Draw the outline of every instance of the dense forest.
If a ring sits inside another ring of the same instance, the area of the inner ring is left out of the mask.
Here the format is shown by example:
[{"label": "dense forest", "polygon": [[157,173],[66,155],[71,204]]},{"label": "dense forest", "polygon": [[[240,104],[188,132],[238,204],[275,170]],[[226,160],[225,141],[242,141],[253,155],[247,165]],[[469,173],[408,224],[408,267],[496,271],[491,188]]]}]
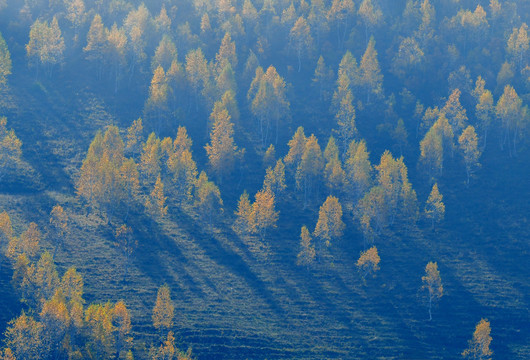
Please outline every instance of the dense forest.
[{"label": "dense forest", "polygon": [[530,0],[0,0],[0,359],[516,359],[530,359],[530,160],[530,77]]}]

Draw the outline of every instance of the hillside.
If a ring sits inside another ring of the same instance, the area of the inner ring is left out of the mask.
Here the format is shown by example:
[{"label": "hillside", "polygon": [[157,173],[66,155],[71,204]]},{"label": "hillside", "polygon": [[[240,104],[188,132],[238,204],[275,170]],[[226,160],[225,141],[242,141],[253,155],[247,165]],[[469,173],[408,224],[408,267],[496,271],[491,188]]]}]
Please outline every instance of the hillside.
[{"label": "hillside", "polygon": [[[475,2],[407,1],[356,1],[355,10],[332,21],[333,4],[299,1],[165,1],[163,10],[171,22],[164,31],[161,4],[128,2],[99,3],[86,0],[80,27],[70,24],[70,2],[10,4],[0,10],[0,31],[9,49],[12,67],[2,84],[1,114],[22,144],[16,161],[6,149],[0,174],[0,212],[7,212],[14,232],[9,237],[0,220],[0,331],[5,334],[0,359],[17,343],[10,332],[23,310],[51,332],[43,306],[62,297],[54,291],[64,285],[26,284],[40,281],[27,267],[21,276],[16,260],[27,253],[30,267],[48,250],[60,277],[73,266],[84,279],[82,325],[65,325],[74,335],[40,344],[43,358],[126,358],[126,351],[117,349],[117,321],[113,316],[104,350],[100,350],[88,313],[89,304],[125,303],[131,318],[130,340],[125,347],[137,359],[157,358],[152,348],[162,346],[168,331],[174,331],[178,350],[192,349],[193,359],[460,359],[481,318],[491,326],[493,359],[530,359],[530,294],[529,241],[530,156],[528,99],[530,94],[528,38],[521,40],[520,59],[510,52],[510,34],[525,28],[530,8],[526,1],[505,2],[499,14],[489,1],[480,1],[489,33],[483,40],[476,29],[456,26],[465,9],[479,17]],[[47,64],[26,54],[30,26],[38,19],[51,23],[55,15],[66,43],[60,62]],[[115,21],[129,43],[117,68],[111,50],[104,51],[101,63],[88,56],[87,38],[94,16],[101,13],[107,37]],[[324,200],[337,196],[345,231],[327,238],[315,231]],[[175,315],[170,328],[154,328],[152,315],[160,286],[168,284]],[[437,262],[444,293],[429,313],[423,279],[428,262]],[[479,75],[493,98],[487,142],[475,95]],[[401,41],[410,34],[426,56],[422,63],[396,65]],[[351,151],[366,143],[369,185],[360,192]],[[150,21],[143,34],[145,59],[136,60],[130,26],[142,16],[143,5]],[[435,225],[423,212],[435,182],[443,195],[445,214]],[[271,190],[263,185],[267,166],[285,162],[285,191]],[[364,278],[357,264],[360,253],[376,245],[381,267]],[[261,230],[257,194],[263,188],[279,218]],[[124,256],[115,231],[126,224],[136,244],[126,276]],[[467,163],[459,137],[469,125],[478,138],[476,163]],[[297,19],[310,19],[311,46],[305,43],[296,56],[293,30]],[[300,229],[306,225],[317,257],[299,266]],[[42,233],[38,252],[33,257],[20,241],[33,221]],[[67,213],[67,229],[61,246],[49,215],[57,204]],[[177,45],[172,61],[151,65],[164,35]],[[176,159],[179,126],[187,128],[191,163]],[[181,193],[173,161],[193,174],[189,196]],[[200,47],[204,53],[207,75],[192,72],[191,54]],[[331,76],[320,84],[313,79],[320,54],[326,58]],[[144,127],[137,150],[130,148],[132,122],[142,117]],[[242,192],[248,191],[253,216],[237,216]],[[382,11],[382,20],[370,25],[362,14],[368,4]],[[295,132],[302,125],[304,150],[293,162]],[[504,111],[501,99],[511,87],[520,102]],[[354,79],[375,63],[380,69],[371,82]],[[122,183],[126,161],[134,164],[131,183]],[[338,143],[336,160],[325,148],[332,134]],[[447,122],[451,132],[452,147],[445,147],[449,137],[436,131]],[[434,35],[426,40],[414,28],[429,26]],[[155,192],[157,177],[164,187],[162,207]],[[314,20],[318,9],[328,11],[325,25]],[[428,5],[437,13],[428,25],[425,20]],[[431,156],[422,145],[434,133]],[[253,29],[249,3],[259,9]],[[36,297],[47,285],[55,290],[48,296]],[[17,359],[34,357],[14,347]],[[94,184],[90,195],[82,191],[84,182]],[[459,105],[463,110],[465,127],[458,124]],[[266,151],[272,143],[276,153],[267,161]],[[383,161],[385,150],[391,151],[388,169]],[[366,65],[372,45],[376,61]],[[328,164],[336,167],[337,179],[330,176]],[[245,61],[251,49],[258,62]],[[213,189],[218,189],[222,204],[216,202]],[[508,63],[510,76],[498,71]],[[319,150],[307,150],[313,138]],[[120,138],[108,141],[114,128]],[[201,170],[213,182],[201,181]],[[89,163],[96,175],[88,180]],[[450,103],[456,88],[460,98]],[[428,162],[442,156],[441,165]],[[347,63],[348,50],[356,62]],[[205,78],[194,84],[194,74]],[[241,219],[248,232],[238,229]],[[473,172],[466,178],[466,163]],[[207,31],[205,13],[212,25]],[[385,170],[392,180],[384,181]]]}]

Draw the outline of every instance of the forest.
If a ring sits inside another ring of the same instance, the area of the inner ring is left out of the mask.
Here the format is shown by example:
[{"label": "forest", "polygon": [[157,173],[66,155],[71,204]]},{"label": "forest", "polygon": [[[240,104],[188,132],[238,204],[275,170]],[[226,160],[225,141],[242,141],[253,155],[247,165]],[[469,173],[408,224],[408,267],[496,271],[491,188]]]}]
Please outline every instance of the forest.
[{"label": "forest", "polygon": [[530,63],[530,0],[0,0],[0,360],[95,359],[530,359]]}]

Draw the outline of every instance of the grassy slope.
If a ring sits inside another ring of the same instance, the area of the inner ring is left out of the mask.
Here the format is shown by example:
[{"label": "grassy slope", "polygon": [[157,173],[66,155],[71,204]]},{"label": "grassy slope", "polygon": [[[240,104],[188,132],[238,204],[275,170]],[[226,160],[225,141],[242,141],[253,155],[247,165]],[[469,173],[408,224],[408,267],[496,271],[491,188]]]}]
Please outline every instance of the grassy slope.
[{"label": "grassy slope", "polygon": [[[9,123],[22,139],[25,157],[42,177],[44,189],[15,194],[0,190],[0,207],[13,213],[18,230],[24,222],[35,221],[45,228],[48,213],[56,202],[66,205],[72,216],[72,234],[65,247],[58,252],[57,260],[60,270],[74,264],[84,276],[87,301],[125,300],[133,312],[135,337],[148,345],[151,341],[150,313],[159,284],[169,283],[176,308],[175,326],[182,346],[191,345],[199,358],[403,358],[414,359],[458,357],[481,317],[487,317],[492,323],[493,348],[498,358],[526,359],[530,357],[528,275],[527,210],[528,184],[520,181],[525,173],[524,155],[515,161],[489,155],[483,169],[503,169],[485,176],[471,190],[449,179],[445,182],[458,184],[444,189],[448,218],[444,227],[436,232],[429,230],[383,237],[378,244],[382,261],[379,276],[363,285],[353,266],[363,244],[347,213],[347,234],[332,247],[333,266],[318,265],[310,271],[295,266],[300,225],[305,224],[313,228],[317,213],[300,210],[295,201],[289,199],[282,203],[279,227],[264,241],[239,239],[226,223],[210,231],[187,212],[171,207],[169,218],[157,224],[140,214],[134,214],[132,220],[140,244],[127,284],[122,283],[122,261],[111,241],[111,233],[104,221],[93,215],[86,216],[75,200],[71,178],[75,173],[95,132],[113,120],[108,105],[88,91],[74,88],[55,90],[49,82],[45,89],[32,85],[13,88],[14,109],[6,110]],[[419,292],[424,265],[431,260],[438,261],[446,294],[434,312],[434,320],[430,323]],[[2,302],[5,310],[0,312],[2,325],[19,310],[12,297]],[[2,269],[1,291],[7,295],[9,270]],[[32,84],[31,79],[20,77],[21,84]]]}]

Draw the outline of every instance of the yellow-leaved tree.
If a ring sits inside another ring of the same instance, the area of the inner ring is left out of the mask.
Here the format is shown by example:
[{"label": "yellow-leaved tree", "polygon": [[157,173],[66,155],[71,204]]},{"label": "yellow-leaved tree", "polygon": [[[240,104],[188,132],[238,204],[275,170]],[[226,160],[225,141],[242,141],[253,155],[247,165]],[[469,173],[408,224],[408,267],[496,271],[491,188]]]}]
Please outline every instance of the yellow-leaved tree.
[{"label": "yellow-leaved tree", "polygon": [[342,207],[338,198],[330,195],[319,209],[319,216],[313,235],[320,240],[319,243],[319,258],[321,255],[322,245],[329,247],[333,241],[341,237],[342,237],[345,225],[342,219]]},{"label": "yellow-leaved tree", "polygon": [[377,247],[373,246],[365,251],[361,252],[360,256],[356,263],[356,265],[363,279],[364,281],[368,275],[376,274],[374,273],[379,270],[380,256],[379,258]]},{"label": "yellow-leaved tree", "polygon": [[429,316],[429,320],[432,320],[432,308],[435,303],[443,296],[443,288],[440,275],[437,264],[436,262],[429,262],[426,266],[425,270],[425,274],[422,278],[423,285],[422,288],[428,290],[428,302]]},{"label": "yellow-leaved tree", "polygon": [[162,336],[170,330],[173,325],[174,309],[173,303],[171,299],[169,286],[163,285],[158,289],[156,302],[153,311],[152,318],[153,322],[153,326],[159,331]]},{"label": "yellow-leaved tree", "polygon": [[316,255],[314,246],[311,235],[309,231],[305,225],[301,228],[300,243],[300,251],[297,256],[297,264],[301,266],[304,265],[308,267],[312,264],[314,260]]},{"label": "yellow-leaved tree", "polygon": [[463,358],[470,359],[490,360],[493,353],[490,348],[491,340],[492,342],[490,323],[487,319],[481,319],[479,323],[476,326],[471,340],[469,340],[469,346],[462,354]]},{"label": "yellow-leaved tree", "polygon": [[443,197],[439,190],[436,182],[433,186],[425,205],[424,213],[426,218],[431,220],[433,229],[436,224],[442,221],[445,215],[445,206],[443,202]]}]

